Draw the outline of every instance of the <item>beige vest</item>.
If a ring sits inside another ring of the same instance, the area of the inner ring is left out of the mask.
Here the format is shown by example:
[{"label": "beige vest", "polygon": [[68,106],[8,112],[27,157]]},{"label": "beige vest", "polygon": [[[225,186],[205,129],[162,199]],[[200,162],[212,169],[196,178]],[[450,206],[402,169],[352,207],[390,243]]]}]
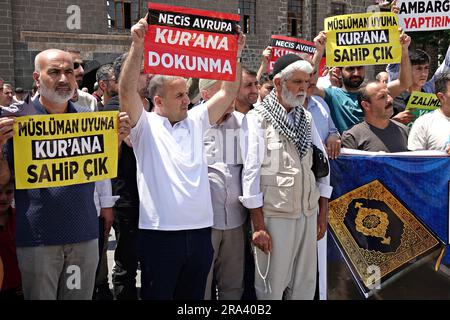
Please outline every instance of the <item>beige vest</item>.
[{"label": "beige vest", "polygon": [[309,216],[317,212],[320,193],[313,173],[311,169],[312,163],[312,149],[311,147],[301,161],[294,144],[287,139],[284,135],[278,133],[273,126],[256,111],[250,111],[257,114],[264,132],[265,152],[261,172],[260,184],[263,195],[263,212],[265,217],[298,218],[302,214]]}]

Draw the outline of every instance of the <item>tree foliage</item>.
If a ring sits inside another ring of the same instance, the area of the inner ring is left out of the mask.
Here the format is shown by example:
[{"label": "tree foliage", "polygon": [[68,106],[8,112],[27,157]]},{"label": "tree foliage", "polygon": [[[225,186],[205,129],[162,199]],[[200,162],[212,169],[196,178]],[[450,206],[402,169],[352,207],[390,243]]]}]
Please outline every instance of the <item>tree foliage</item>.
[{"label": "tree foliage", "polygon": [[438,30],[436,31],[429,31],[411,32],[407,33],[411,36],[414,47],[417,48],[426,50],[426,47],[431,47],[429,46],[437,47],[439,63],[442,63],[448,48],[450,44],[450,30]]}]

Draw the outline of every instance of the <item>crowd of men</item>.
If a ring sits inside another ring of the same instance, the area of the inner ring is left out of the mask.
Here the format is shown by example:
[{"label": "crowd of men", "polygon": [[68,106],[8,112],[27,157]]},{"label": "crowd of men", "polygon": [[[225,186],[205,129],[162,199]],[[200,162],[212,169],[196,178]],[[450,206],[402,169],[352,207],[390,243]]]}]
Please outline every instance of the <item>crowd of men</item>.
[{"label": "crowd of men", "polygon": [[[246,37],[239,32],[236,81],[201,80],[188,82],[184,77],[145,74],[143,64],[144,41],[148,26],[143,18],[131,28],[132,43],[129,52],[98,68],[93,96],[81,89],[84,71],[80,52],[74,49],[41,51],[36,57],[33,77],[38,91],[24,99],[22,87],[14,89],[0,78],[0,298],[31,299],[138,299],[167,300],[314,299],[317,290],[318,250],[317,244],[327,233],[328,200],[332,193],[329,176],[317,178],[312,170],[313,144],[327,154],[331,161],[339,156],[342,147],[367,151],[397,152],[417,150],[441,150],[450,155],[450,46],[444,61],[429,82],[430,57],[425,51],[409,49],[412,39],[402,31],[398,41],[402,54],[400,65],[391,65],[374,79],[365,79],[365,66],[351,66],[328,69],[319,76],[319,62],[325,51],[326,33],[321,32],[314,40],[317,51],[312,59],[291,54],[278,58],[271,73],[266,73],[271,47],[264,49],[260,71],[256,72],[240,65]],[[14,159],[21,152],[12,148],[14,117],[25,115],[97,112],[119,110],[119,137],[118,176],[113,179],[61,187],[15,190]],[[439,109],[417,118],[405,107],[413,91],[435,93],[441,104]],[[115,230],[117,240],[112,277],[113,291],[109,289],[106,249],[111,227]],[[73,266],[78,267],[80,278],[72,284]],[[136,276],[139,267],[141,271],[141,288],[138,295]],[[188,83],[197,84],[198,88],[189,88]],[[197,91],[196,98],[188,94]]]}]

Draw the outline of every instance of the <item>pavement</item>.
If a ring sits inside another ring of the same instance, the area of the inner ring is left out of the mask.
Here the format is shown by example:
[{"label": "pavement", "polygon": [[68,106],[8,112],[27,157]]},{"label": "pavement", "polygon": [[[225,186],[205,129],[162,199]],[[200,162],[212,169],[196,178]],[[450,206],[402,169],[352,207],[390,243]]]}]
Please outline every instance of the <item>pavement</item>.
[{"label": "pavement", "polygon": [[[116,240],[114,231],[112,230],[109,237],[108,248],[107,253],[108,271],[108,277],[109,281],[107,282],[110,284],[110,288],[112,291],[112,280],[111,282],[112,269],[114,266],[114,252],[116,245]],[[141,272],[138,268],[136,279],[136,285],[138,289],[139,290],[141,286]]]},{"label": "pavement", "polygon": [[[450,268],[442,264],[438,271],[434,270],[436,261],[436,257],[427,261],[423,260],[415,263],[413,267],[404,272],[396,279],[384,286],[368,299],[371,300],[450,300]],[[328,259],[328,300],[363,300],[365,299],[356,284],[351,273],[344,260],[340,255],[336,260],[336,254],[333,259]],[[328,252],[330,257],[330,250],[338,250],[333,240],[329,239],[328,244]]]}]

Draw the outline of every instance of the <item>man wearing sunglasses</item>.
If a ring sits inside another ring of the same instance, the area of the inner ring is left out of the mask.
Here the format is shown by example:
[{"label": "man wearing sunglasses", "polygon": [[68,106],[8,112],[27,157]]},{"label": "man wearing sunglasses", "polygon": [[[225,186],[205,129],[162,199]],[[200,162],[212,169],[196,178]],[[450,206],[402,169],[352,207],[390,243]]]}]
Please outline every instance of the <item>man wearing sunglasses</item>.
[{"label": "man wearing sunglasses", "polygon": [[77,91],[78,97],[74,103],[80,106],[85,107],[89,107],[93,111],[97,111],[97,100],[91,94],[84,92],[80,89],[82,86],[84,74],[84,67],[85,65],[81,57],[81,53],[79,50],[72,48],[67,48],[65,51],[69,53],[72,57],[74,65],[74,73],[76,81],[78,87]]}]

